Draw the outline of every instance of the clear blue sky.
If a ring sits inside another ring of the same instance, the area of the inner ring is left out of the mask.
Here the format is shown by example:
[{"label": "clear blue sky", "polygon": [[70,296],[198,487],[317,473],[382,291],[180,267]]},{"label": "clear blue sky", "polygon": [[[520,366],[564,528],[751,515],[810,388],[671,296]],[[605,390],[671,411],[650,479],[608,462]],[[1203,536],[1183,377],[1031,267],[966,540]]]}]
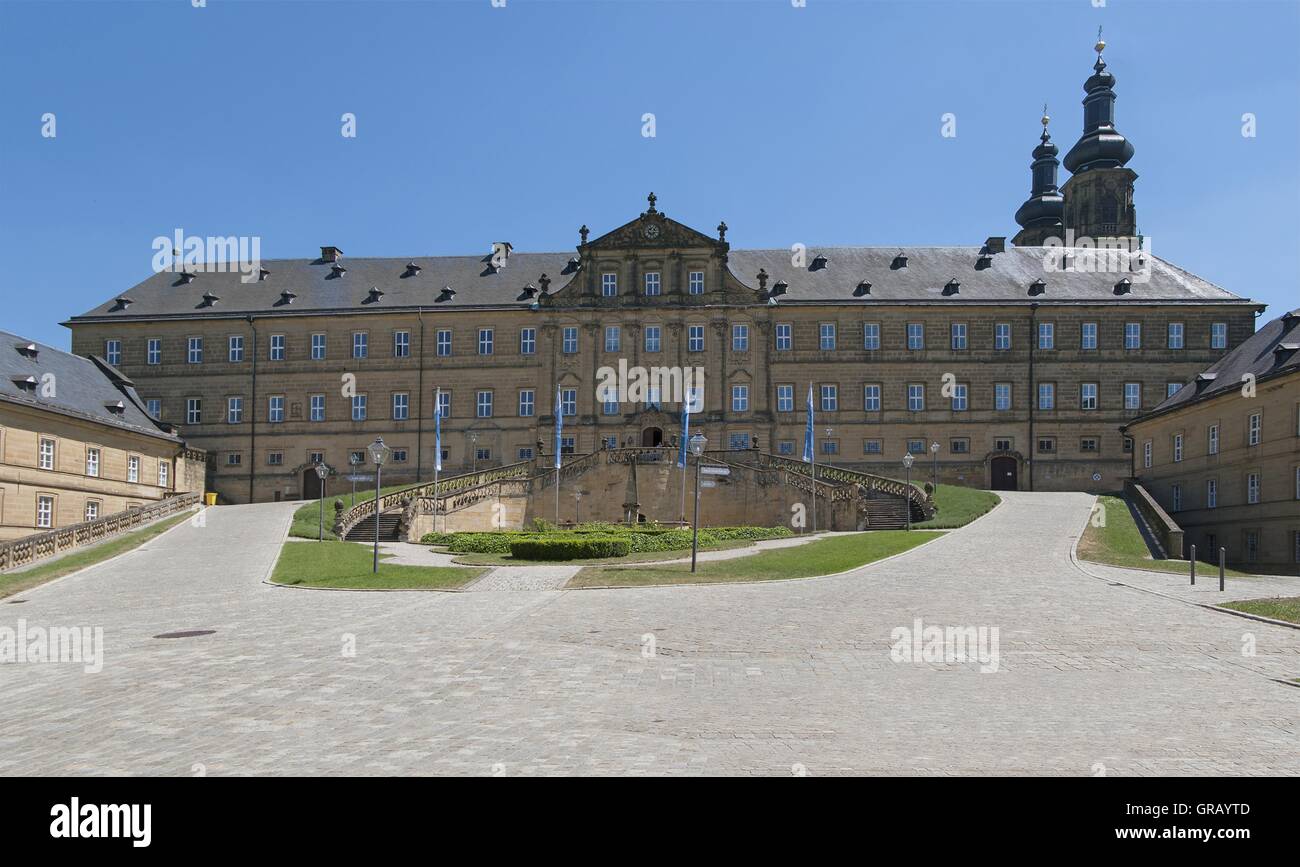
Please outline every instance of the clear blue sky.
[{"label": "clear blue sky", "polygon": [[[808,2],[804,9],[783,0],[716,2],[527,2],[308,2],[145,0],[125,3],[0,0],[0,289],[7,304],[0,327],[67,347],[61,322],[147,277],[153,239],[182,227],[189,235],[260,235],[263,258],[310,257],[330,243],[354,257],[486,253],[492,240],[508,239],[520,250],[569,250],[585,222],[597,235],[637,215],[654,189],[666,214],[708,232],[725,218],[733,246],[967,244],[1016,231],[1012,215],[1026,196],[1041,104],[1048,100],[1062,154],[1082,128],[1082,83],[1090,73],[1097,24],[1105,24],[1108,63],[1117,80],[1119,129],[1136,144],[1138,222],[1154,252],[1237,293],[1270,303],[1269,317],[1297,304],[1300,267],[1300,6],[1293,0],[1198,2],[1140,0],[1005,2]],[[357,138],[339,135],[343,112],[357,115]],[[957,138],[940,137],[940,117],[956,114]],[[1240,135],[1245,111],[1258,116],[1258,137]],[[41,137],[41,116],[57,116],[57,139]],[[640,135],[644,112],[657,115],[657,137]]]}]

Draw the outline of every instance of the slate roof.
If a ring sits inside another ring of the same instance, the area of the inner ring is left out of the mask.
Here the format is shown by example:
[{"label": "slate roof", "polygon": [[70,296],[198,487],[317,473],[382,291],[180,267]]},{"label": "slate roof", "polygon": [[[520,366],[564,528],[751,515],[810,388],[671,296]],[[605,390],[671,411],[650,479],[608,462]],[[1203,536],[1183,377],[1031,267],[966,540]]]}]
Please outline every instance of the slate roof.
[{"label": "slate roof", "polygon": [[[489,256],[390,258],[344,258],[339,262],[346,271],[335,275],[330,263],[319,260],[272,260],[261,263],[270,272],[261,280],[244,284],[239,273],[199,273],[188,283],[171,271],[155,274],[120,295],[131,302],[124,307],[113,298],[71,320],[109,318],[239,316],[253,314],[356,311],[422,308],[528,307],[535,299],[523,290],[528,283],[537,286],[543,272],[551,278],[550,292],[562,306],[567,285],[574,277],[574,252],[551,253],[512,253],[503,268],[493,271]],[[981,247],[902,247],[909,260],[905,269],[890,268],[900,247],[808,247],[806,268],[793,267],[789,249],[729,251],[729,269],[738,280],[757,291],[760,267],[769,274],[769,289],[782,279],[790,286],[778,304],[827,303],[1012,303],[1016,302],[1207,303],[1253,303],[1153,256],[1150,282],[1141,282],[1138,274],[1049,271],[1043,265],[1044,248],[1013,247],[989,256],[987,268],[977,269]],[[1131,293],[1115,295],[1114,284],[1127,275],[1132,281]],[[1040,278],[1047,284],[1042,295],[1030,296],[1029,285]],[[826,257],[826,267],[812,271],[812,259],[819,254]],[[955,295],[944,295],[944,288],[953,278],[960,284]],[[872,283],[869,295],[854,295],[861,281]],[[417,274],[407,270],[409,260],[421,266]],[[372,286],[384,293],[375,300],[370,293]],[[204,295],[216,295],[214,303],[205,304]]]},{"label": "slate roof", "polygon": [[[179,437],[166,431],[145,412],[142,402],[129,379],[101,359],[83,358],[0,330],[0,400],[47,410],[118,428],[181,442]],[[41,384],[46,373],[54,374],[54,397],[43,396]],[[29,378],[35,379],[36,389],[23,388],[15,381]],[[35,344],[37,356],[33,359],[18,349]],[[108,405],[120,402],[124,405],[120,414],[109,410]]]},{"label": "slate roof", "polygon": [[1241,390],[1243,375],[1252,374],[1257,381],[1300,371],[1300,307],[1264,325],[1249,338],[1209,367],[1194,380],[1156,406],[1153,410],[1130,424],[1173,411],[1185,406]]}]

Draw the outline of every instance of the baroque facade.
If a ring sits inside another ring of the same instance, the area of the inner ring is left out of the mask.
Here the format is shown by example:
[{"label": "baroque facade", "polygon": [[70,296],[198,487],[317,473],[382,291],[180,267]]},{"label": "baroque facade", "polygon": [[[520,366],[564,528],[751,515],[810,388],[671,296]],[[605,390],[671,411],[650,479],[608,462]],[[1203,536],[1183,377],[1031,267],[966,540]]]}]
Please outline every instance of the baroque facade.
[{"label": "baroque facade", "polygon": [[[1130,473],[1130,444],[1119,428],[1159,403],[1252,334],[1259,306],[1137,248],[1130,145],[1114,128],[1114,79],[1105,69],[1099,43],[1097,64],[1085,87],[1085,132],[1065,160],[1075,173],[1061,188],[1047,122],[1033,155],[1031,196],[1015,215],[1021,229],[1011,248],[998,236],[967,247],[846,247],[733,250],[725,222],[711,235],[666,216],[651,193],[645,212],[595,239],[584,225],[571,252],[523,253],[504,241],[482,256],[350,259],[330,245],[315,259],[265,261],[249,283],[239,273],[163,271],[69,322],[75,353],[101,355],[134,379],[151,412],[215,455],[215,488],[229,502],[316,495],[312,464],[320,459],[340,474],[376,435],[396,450],[384,476],[395,483],[432,477],[435,395],[443,400],[442,441],[444,473],[538,458],[551,452],[556,411],[564,413],[563,451],[582,454],[612,444],[656,445],[676,439],[682,395],[654,391],[638,402],[606,400],[597,390],[605,367],[701,369],[702,408],[691,424],[715,448],[754,449],[799,457],[809,390],[814,404],[817,461],[898,477],[905,452],[922,458],[913,476],[981,487],[1052,490],[1115,490]],[[1118,242],[1100,255],[1085,234]]]}]

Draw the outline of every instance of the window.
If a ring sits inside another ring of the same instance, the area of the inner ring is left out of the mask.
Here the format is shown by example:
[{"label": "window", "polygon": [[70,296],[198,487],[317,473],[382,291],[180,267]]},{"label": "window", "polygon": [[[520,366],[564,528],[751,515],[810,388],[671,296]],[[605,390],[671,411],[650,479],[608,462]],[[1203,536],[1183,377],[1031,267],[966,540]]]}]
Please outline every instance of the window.
[{"label": "window", "polygon": [[561,436],[561,455],[570,455],[574,454],[576,448],[575,443],[575,438],[572,436]]},{"label": "window", "polygon": [[791,440],[783,440],[778,443],[778,454],[785,456],[794,455],[794,442]]},{"label": "window", "polygon": [[410,356],[410,331],[399,330],[393,332],[393,355],[397,358],[404,358]]},{"label": "window", "polygon": [[368,357],[368,332],[355,332],[353,336],[352,358],[356,359],[363,359]]},{"label": "window", "polygon": [[1050,322],[1041,322],[1038,327],[1038,349],[1043,350],[1054,350],[1054,323]]},{"label": "window", "polygon": [[647,352],[654,352],[656,353],[661,351],[661,330],[659,326],[652,325],[645,327],[644,338],[644,350]]},{"label": "window", "polygon": [[1182,461],[1183,453],[1183,434],[1176,434],[1173,438],[1173,461],[1176,463]]},{"label": "window", "polygon": [[611,326],[606,326],[604,333],[604,347],[606,352],[613,353],[621,351],[621,326],[613,325]]},{"label": "window", "polygon": [[267,464],[271,466],[279,466],[283,465],[283,452],[279,451],[272,451],[267,453]]},{"label": "window", "polygon": [[129,455],[127,469],[127,481],[131,483],[139,483],[140,457],[136,455]]},{"label": "window", "polygon": [[924,349],[924,323],[908,323],[906,327],[906,344],[908,350],[919,351]]},{"label": "window", "polygon": [[1251,414],[1248,418],[1248,433],[1247,442],[1248,446],[1256,446],[1260,444],[1261,440],[1262,414],[1257,412]]},{"label": "window", "polygon": [[959,351],[967,349],[967,325],[964,323],[952,323],[950,328],[951,336],[951,348],[955,351]]},{"label": "window", "polygon": [[187,343],[187,362],[191,364],[198,364],[202,363],[203,355],[203,339],[200,337],[189,337]]},{"label": "window", "polygon": [[1141,408],[1141,383],[1137,382],[1126,382],[1124,385],[1124,406],[1125,410],[1136,410]]},{"label": "window", "polygon": [[1219,428],[1217,424],[1213,424],[1208,427],[1207,432],[1207,453],[1210,455],[1217,455],[1219,452]]},{"label": "window", "polygon": [[309,420],[313,422],[321,422],[325,421],[325,394],[315,394],[310,396],[309,401]]},{"label": "window", "polygon": [[749,407],[749,385],[733,385],[731,389],[731,407],[733,412],[747,412]]},{"label": "window", "polygon": [[1168,325],[1167,338],[1167,348],[1174,350],[1180,350],[1184,348],[1184,325],[1180,322],[1170,322]]},{"label": "window", "polygon": [[36,526],[39,528],[53,528],[54,497],[46,495],[38,495],[37,500],[37,519]]},{"label": "window", "polygon": [[966,438],[956,438],[950,440],[950,451],[954,454],[968,454],[970,450],[970,441]]},{"label": "window", "polygon": [[1211,349],[1225,349],[1227,344],[1227,323],[1217,322],[1211,324]]},{"label": "window", "polygon": [[576,416],[577,388],[567,388],[561,390],[561,411],[564,416]]},{"label": "window", "polygon": [[90,477],[98,477],[100,474],[100,461],[101,453],[99,448],[92,447],[88,447],[86,451],[86,457],[85,474]]},{"label": "window", "polygon": [[120,365],[121,361],[121,339],[109,339],[105,341],[105,359],[108,364],[115,366]]},{"label": "window", "polygon": [[1098,347],[1098,327],[1096,322],[1085,322],[1081,324],[1081,350],[1096,350]]},{"label": "window", "polygon": [[242,465],[242,453],[232,452],[227,454],[227,466],[238,466]]},{"label": "window", "polygon": [[880,350],[881,341],[880,324],[872,322],[863,324],[863,349],[869,351]]},{"label": "window", "polygon": [[1055,407],[1055,383],[1040,383],[1038,387],[1038,408],[1041,410],[1053,410]]},{"label": "window", "polygon": [[[233,335],[228,338],[228,358],[229,362],[236,363],[244,361],[244,337],[241,335]],[[191,339],[191,356],[193,353],[193,342]],[[192,358],[190,363],[197,363]],[[200,362],[201,360],[201,343],[200,345]]]},{"label": "window", "polygon": [[351,398],[351,419],[354,421],[364,421],[367,417],[367,395],[356,395]]},{"label": "window", "polygon": [[820,387],[820,407],[822,412],[833,412],[838,410],[838,388],[836,384],[822,384]]},{"label": "window", "polygon": [[1166,387],[1166,398],[1170,397],[1177,393],[1182,387],[1182,383],[1176,382],[1167,382]]},{"label": "window", "polygon": [[1009,438],[997,438],[994,442],[994,450],[1008,452],[1013,450],[1013,440]]},{"label": "window", "polygon": [[1248,563],[1254,563],[1258,561],[1259,547],[1259,535],[1257,530],[1247,530],[1244,534],[1245,538],[1246,558]]},{"label": "window", "polygon": [[186,423],[192,425],[201,423],[201,409],[202,401],[198,398],[187,398],[186,403]]},{"label": "window", "polygon": [[268,401],[268,421],[271,423],[281,423],[284,419],[284,402],[285,400],[283,396],[269,396]]},{"label": "window", "polygon": [[995,323],[994,346],[995,350],[1004,351],[1011,349],[1011,327],[1010,323]]},{"label": "window", "polygon": [[647,271],[644,275],[644,294],[647,296],[656,296],[661,295],[661,274],[657,271]]},{"label": "window", "polygon": [[925,407],[925,388],[923,384],[909,384],[907,387],[907,392],[908,410],[914,412],[923,411]]},{"label": "window", "polygon": [[534,449],[531,447],[519,447],[517,450],[517,460],[520,461],[532,460],[534,456]]},{"label": "window", "polygon": [[392,394],[392,419],[396,421],[401,421],[409,419],[409,394],[400,392]]},{"label": "window", "polygon": [[1260,501],[1260,473],[1249,473],[1247,477],[1247,504],[1258,504]]},{"label": "window", "polygon": [[574,326],[565,326],[562,330],[562,352],[565,354],[576,354],[579,348],[578,337],[578,329]]},{"label": "window", "polygon": [[152,365],[157,365],[161,363],[162,346],[162,342],[160,338],[149,338],[147,341],[147,349],[146,356],[147,364]]},{"label": "window", "polygon": [[1206,507],[1212,509],[1217,507],[1217,480],[1213,479],[1209,479],[1206,483]]},{"label": "window", "polygon": [[532,327],[520,329],[519,351],[521,355],[531,355],[536,353],[536,329]]},{"label": "window", "polygon": [[1055,453],[1055,438],[1040,438],[1038,441],[1038,452],[1043,453]]},{"label": "window", "polygon": [[1010,383],[1002,382],[994,383],[994,406],[996,411],[1007,411],[1011,409],[1012,405],[1012,389]]},{"label": "window", "polygon": [[879,439],[864,439],[863,444],[863,453],[871,455],[879,455],[883,453],[883,442]]},{"label": "window", "polygon": [[55,442],[53,439],[41,438],[39,442],[38,453],[38,468],[44,470],[53,470],[55,465]]},{"label": "window", "polygon": [[488,418],[493,416],[493,392],[490,390],[481,390],[476,392],[476,417],[481,418]]},{"label": "window", "polygon": [[881,384],[864,384],[864,412],[879,412],[881,409]]},{"label": "window", "polygon": [[494,330],[490,328],[484,328],[478,330],[478,354],[482,356],[492,355],[494,346]]},{"label": "window", "polygon": [[518,401],[518,415],[521,417],[532,417],[535,412],[535,390],[531,389],[519,390]]},{"label": "window", "polygon": [[146,400],[146,411],[148,415],[156,420],[161,418],[161,400],[157,398],[150,398]]},{"label": "window", "polygon": [[612,272],[607,272],[602,274],[602,296],[607,297],[612,297],[618,295],[618,285],[617,274]]},{"label": "window", "polygon": [[269,360],[274,361],[281,361],[285,360],[286,354],[286,336],[282,334],[270,334],[269,351]]},{"label": "window", "polygon": [[326,357],[326,335],[323,333],[313,333],[311,336],[311,360],[324,360]]},{"label": "window", "polygon": [[909,439],[907,442],[907,450],[909,454],[918,455],[924,455],[927,451],[925,439]]},{"label": "window", "polygon": [[1082,383],[1080,387],[1080,407],[1082,410],[1089,411],[1098,409],[1098,383]]},{"label": "window", "polygon": [[819,348],[824,351],[834,350],[836,347],[836,327],[834,323],[821,323],[819,327]]},{"label": "window", "polygon": [[962,412],[968,410],[968,386],[965,384],[954,384],[951,400],[951,409],[955,412]]},{"label": "window", "polygon": [[1294,498],[1300,501],[1300,466],[1297,466],[1294,472],[1294,479],[1295,483],[1294,488]]},{"label": "window", "polygon": [[1180,484],[1174,483],[1170,488],[1172,511],[1177,512],[1182,510],[1182,489]]},{"label": "window", "polygon": [[688,292],[692,295],[699,295],[704,293],[704,271],[690,271],[688,275]]},{"label": "window", "polygon": [[794,409],[793,385],[789,384],[778,384],[776,387],[777,412],[792,412]]},{"label": "window", "polygon": [[227,398],[227,423],[232,424],[242,423],[243,398],[239,396],[231,396]]},{"label": "window", "polygon": [[704,351],[704,326],[700,325],[690,325],[688,328],[688,341],[687,346],[688,352],[700,352]]},{"label": "window", "polygon": [[746,324],[734,324],[732,327],[732,350],[736,352],[746,352],[749,348],[749,326]]},{"label": "window", "polygon": [[436,334],[436,355],[439,357],[449,357],[452,353],[452,331],[449,329],[439,329]]},{"label": "window", "polygon": [[366,464],[368,460],[368,456],[366,450],[354,450],[349,453],[349,462],[354,465],[358,466],[362,466]]},{"label": "window", "polygon": [[1141,348],[1142,342],[1142,327],[1140,323],[1132,322],[1128,322],[1125,326],[1124,348],[1127,350],[1137,350]]},{"label": "window", "polygon": [[792,324],[788,323],[777,323],[775,329],[776,350],[781,351],[788,351],[792,349]]},{"label": "window", "polygon": [[1152,440],[1148,440],[1144,442],[1143,449],[1143,466],[1148,469],[1152,467]]},{"label": "window", "polygon": [[100,505],[99,501],[93,500],[87,500],[85,504],[84,519],[87,523],[99,519]]},{"label": "window", "polygon": [[447,418],[451,417],[452,401],[452,393],[448,391],[437,392],[438,406],[434,407],[438,417]]},{"label": "window", "polygon": [[839,445],[837,440],[829,439],[824,439],[820,441],[821,453],[827,456],[833,456],[839,454]]},{"label": "window", "polygon": [[1097,438],[1093,437],[1085,437],[1080,439],[1080,452],[1095,453],[1099,451],[1099,442]]},{"label": "window", "polygon": [[[607,399],[602,402],[602,414],[609,416],[617,415],[620,410],[620,405],[618,401],[613,399]],[[617,448],[617,444],[613,447]]]}]

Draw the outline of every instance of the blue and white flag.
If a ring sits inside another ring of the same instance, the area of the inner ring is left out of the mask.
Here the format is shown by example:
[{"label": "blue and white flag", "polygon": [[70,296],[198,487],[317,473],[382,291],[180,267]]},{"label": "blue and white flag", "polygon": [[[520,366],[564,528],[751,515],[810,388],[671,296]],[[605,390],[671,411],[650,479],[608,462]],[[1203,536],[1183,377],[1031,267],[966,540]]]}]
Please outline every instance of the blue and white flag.
[{"label": "blue and white flag", "polygon": [[810,382],[807,395],[806,412],[807,417],[806,422],[805,440],[802,458],[804,462],[812,462],[814,458],[814,415],[813,392],[813,386]]},{"label": "blue and white flag", "polygon": [[693,395],[688,394],[682,406],[681,431],[681,436],[677,466],[684,469],[687,465],[687,452],[689,436],[689,412],[691,404],[693,400]]},{"label": "blue and white flag", "polygon": [[557,383],[555,403],[555,414],[556,418],[555,429],[555,467],[558,471],[562,465],[562,446],[563,408],[561,390]]},{"label": "blue and white flag", "polygon": [[435,470],[440,472],[442,470],[441,445],[441,395],[440,388],[436,390],[435,399]]}]

